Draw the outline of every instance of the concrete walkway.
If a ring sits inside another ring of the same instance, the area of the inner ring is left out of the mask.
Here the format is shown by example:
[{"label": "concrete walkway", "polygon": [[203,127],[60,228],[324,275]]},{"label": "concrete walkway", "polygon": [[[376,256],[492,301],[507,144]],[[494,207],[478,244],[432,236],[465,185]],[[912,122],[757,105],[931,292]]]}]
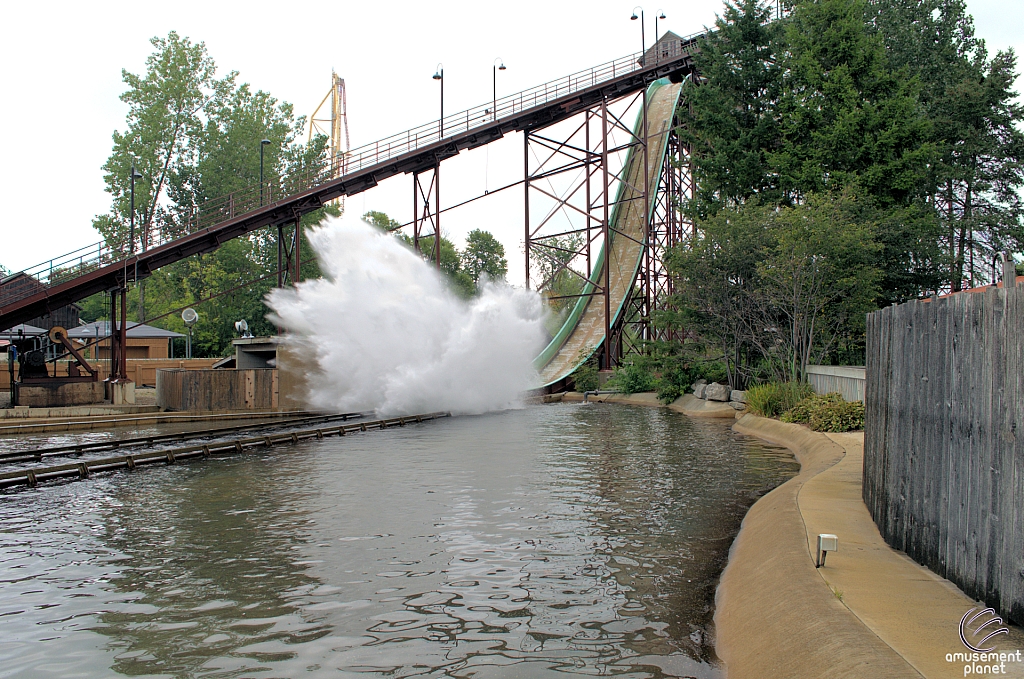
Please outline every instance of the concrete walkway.
[{"label": "concrete walkway", "polygon": [[[748,513],[733,548],[717,594],[716,626],[718,655],[725,661],[729,679],[748,677],[920,677],[965,677],[964,662],[947,663],[946,654],[966,651],[958,638],[958,624],[965,611],[978,605],[950,583],[885,545],[861,499],[862,434],[822,435],[799,426],[747,415],[736,423],[735,430],[789,447],[802,465],[800,474],[761,499]],[[829,555],[825,569],[813,567],[817,533],[836,533],[840,539],[840,552]],[[1012,627],[1012,637],[999,639],[998,650],[1024,650],[1024,634]],[[1006,676],[1024,677],[1024,664],[1006,663]]]}]

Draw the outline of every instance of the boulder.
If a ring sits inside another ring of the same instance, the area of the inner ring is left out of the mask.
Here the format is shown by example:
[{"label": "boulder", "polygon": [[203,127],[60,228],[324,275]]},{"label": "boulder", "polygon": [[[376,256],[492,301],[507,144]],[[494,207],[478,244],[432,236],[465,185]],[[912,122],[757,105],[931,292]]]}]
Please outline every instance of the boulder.
[{"label": "boulder", "polygon": [[707,400],[712,401],[729,402],[730,390],[728,386],[716,383],[710,383],[706,388],[704,398]]},{"label": "boulder", "polygon": [[694,396],[699,399],[705,399],[705,392],[707,388],[706,384],[697,383],[694,388]]},{"label": "boulder", "polygon": [[746,403],[745,391],[736,390],[732,390],[730,396],[730,401],[739,403],[743,404]]},{"label": "boulder", "polygon": [[706,380],[702,379],[700,379],[691,385],[691,389],[695,392],[700,385],[705,385],[707,384]]},{"label": "boulder", "polygon": [[736,410],[741,411],[746,409],[746,405],[744,403],[735,401],[731,401],[727,404]]}]

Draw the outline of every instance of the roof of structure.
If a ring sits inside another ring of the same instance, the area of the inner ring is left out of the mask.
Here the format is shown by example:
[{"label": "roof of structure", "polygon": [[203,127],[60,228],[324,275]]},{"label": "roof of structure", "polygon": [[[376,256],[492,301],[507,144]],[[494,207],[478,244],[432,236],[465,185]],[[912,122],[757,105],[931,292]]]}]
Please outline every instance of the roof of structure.
[{"label": "roof of structure", "polygon": [[19,324],[12,328],[0,331],[0,337],[8,339],[14,337],[26,336],[27,337],[47,335],[48,330],[31,325],[23,324]]},{"label": "roof of structure", "polygon": [[[128,321],[127,337],[131,339],[157,339],[162,338],[166,339],[184,337],[183,334],[144,324]],[[68,330],[68,337],[75,339],[92,339],[109,335],[109,321],[94,321]]]}]

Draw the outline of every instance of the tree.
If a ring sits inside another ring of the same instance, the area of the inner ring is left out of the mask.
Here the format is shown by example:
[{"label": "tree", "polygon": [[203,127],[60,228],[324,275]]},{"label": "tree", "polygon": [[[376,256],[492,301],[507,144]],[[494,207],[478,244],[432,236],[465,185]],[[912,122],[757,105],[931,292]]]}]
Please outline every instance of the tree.
[{"label": "tree", "polygon": [[687,83],[684,94],[685,106],[680,110],[686,123],[678,132],[693,150],[694,198],[688,208],[694,217],[703,218],[726,206],[757,196],[768,202],[779,200],[779,178],[770,164],[770,153],[779,147],[781,131],[776,110],[782,93],[783,72],[778,62],[782,32],[781,24],[769,21],[773,12],[772,6],[759,0],[726,1],[724,13],[716,19],[715,30],[703,37],[694,63],[700,78]]},{"label": "tree", "polygon": [[890,64],[916,76],[922,83],[920,101],[933,126],[932,140],[938,149],[931,175],[931,205],[944,233],[944,278],[955,291],[987,270],[993,254],[1000,249],[1021,249],[1019,189],[1021,185],[1021,108],[1014,103],[1015,58],[1011,50],[989,61],[983,40],[976,39],[973,22],[963,0],[870,0],[868,23],[883,37]]},{"label": "tree", "polygon": [[752,307],[755,325],[750,337],[764,355],[780,352],[789,368],[789,380],[806,380],[807,367],[813,359],[821,360],[843,336],[853,332],[863,332],[866,313],[873,309],[879,273],[875,267],[873,225],[854,219],[856,201],[850,193],[837,197],[810,194],[804,203],[776,211],[770,219],[770,245],[756,267],[756,284]]},{"label": "tree", "polygon": [[753,365],[759,357],[754,350],[755,321],[752,316],[758,264],[770,246],[769,224],[775,211],[773,206],[751,202],[721,209],[706,219],[689,243],[676,246],[667,256],[667,266],[675,291],[667,306],[674,311],[663,311],[656,320],[661,325],[685,331],[694,340],[702,353],[711,352],[710,358],[725,362],[728,381],[733,388],[742,388],[752,373]]},{"label": "tree", "polygon": [[503,245],[489,232],[477,229],[468,234],[466,241],[467,245],[461,256],[463,269],[470,277],[475,285],[479,285],[481,275],[485,275],[492,281],[504,280],[507,273],[508,267]]},{"label": "tree", "polygon": [[[148,248],[150,230],[161,208],[161,198],[168,184],[175,175],[194,162],[203,132],[202,110],[230,89],[236,76],[233,72],[221,80],[215,79],[216,67],[203,42],[195,44],[171,30],[166,39],[155,37],[150,41],[156,50],[146,60],[146,73],[141,76],[122,70],[122,79],[129,88],[119,98],[129,106],[126,132],[113,132],[114,149],[102,169],[106,172],[104,179],[112,199],[111,213],[95,217],[93,224],[109,244],[127,253],[135,247],[129,240],[131,171],[133,167],[143,176],[135,182],[136,234],[141,250]],[[139,315],[144,316],[144,288],[140,288]]]}]

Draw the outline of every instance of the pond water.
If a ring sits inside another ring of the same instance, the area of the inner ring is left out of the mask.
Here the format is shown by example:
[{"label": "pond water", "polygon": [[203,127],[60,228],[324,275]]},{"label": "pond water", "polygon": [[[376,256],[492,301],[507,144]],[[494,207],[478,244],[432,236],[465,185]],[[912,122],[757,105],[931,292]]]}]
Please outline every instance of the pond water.
[{"label": "pond water", "polygon": [[602,405],[554,404],[480,416],[456,418],[275,448],[268,451],[0,494],[0,677],[105,677],[115,674],[150,677],[551,677],[579,674],[649,677],[719,677],[712,625],[715,587],[743,515],[756,498],[797,473],[789,452],[732,433],[724,423],[695,421],[665,409]]}]

